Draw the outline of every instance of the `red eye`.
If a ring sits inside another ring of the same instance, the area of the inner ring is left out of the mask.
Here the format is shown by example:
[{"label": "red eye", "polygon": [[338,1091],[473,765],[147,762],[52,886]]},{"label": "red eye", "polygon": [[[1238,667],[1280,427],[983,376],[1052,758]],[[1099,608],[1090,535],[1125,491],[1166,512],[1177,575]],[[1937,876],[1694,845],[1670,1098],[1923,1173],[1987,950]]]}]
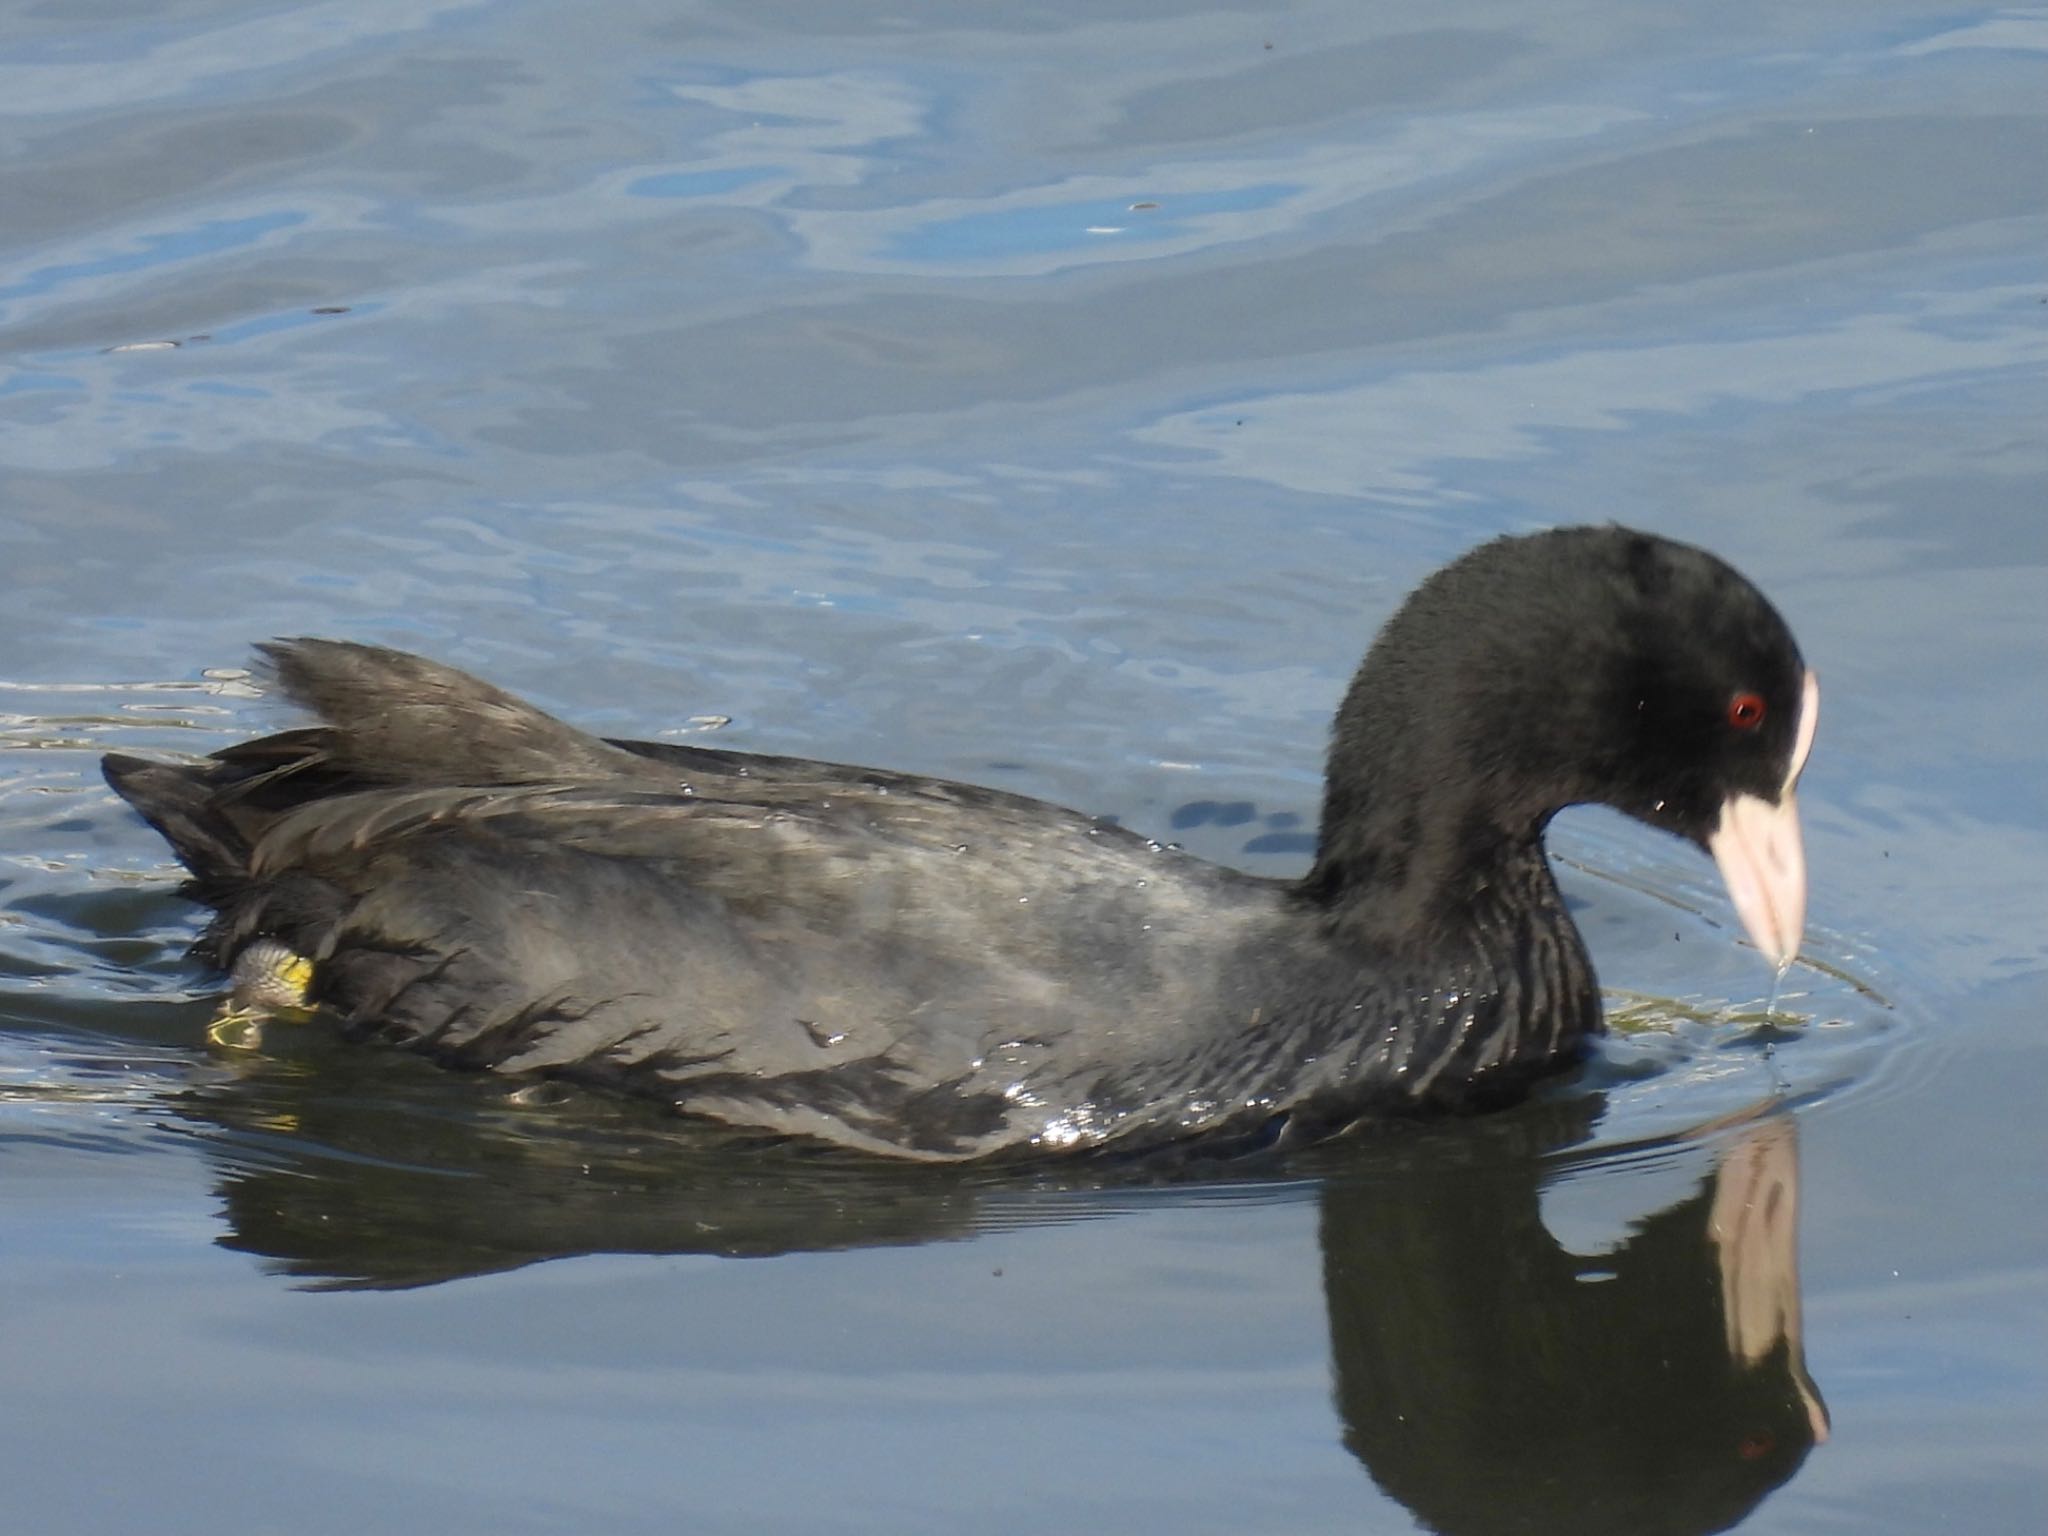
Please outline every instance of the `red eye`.
[{"label": "red eye", "polygon": [[1758,694],[1753,692],[1739,692],[1730,701],[1727,717],[1730,727],[1748,732],[1757,729],[1762,723],[1766,714],[1765,700]]}]

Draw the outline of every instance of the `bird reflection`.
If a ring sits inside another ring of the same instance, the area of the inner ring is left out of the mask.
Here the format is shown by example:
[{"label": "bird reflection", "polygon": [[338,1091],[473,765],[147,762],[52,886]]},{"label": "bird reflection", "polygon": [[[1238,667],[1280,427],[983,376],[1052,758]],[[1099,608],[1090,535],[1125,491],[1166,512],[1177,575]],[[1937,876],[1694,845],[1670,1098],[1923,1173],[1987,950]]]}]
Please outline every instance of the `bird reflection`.
[{"label": "bird reflection", "polygon": [[1453,1161],[1404,1158],[1395,1177],[1378,1170],[1331,1177],[1323,1192],[1321,1234],[1337,1401],[1347,1443],[1381,1487],[1438,1532],[1694,1533],[1728,1529],[1792,1474],[1827,1431],[1826,1411],[1803,1363],[1795,1242],[1798,1166],[1794,1120],[1783,1114],[1729,1127],[1709,1141],[1718,1163],[1691,1195],[1636,1222],[1617,1249],[1586,1258],[1566,1250],[1542,1224],[1538,1178],[1484,1177]]},{"label": "bird reflection", "polygon": [[[1804,1366],[1795,1251],[1799,1159],[1792,1115],[1764,1111],[1631,1156],[1699,1157],[1708,1171],[1682,1198],[1631,1223],[1613,1249],[1589,1257],[1569,1251],[1543,1223],[1545,1185],[1618,1155],[1580,1151],[1602,1111],[1598,1096],[1579,1094],[1458,1126],[1385,1126],[1257,1175],[1316,1179],[1335,1401],[1345,1443],[1379,1487],[1434,1532],[1704,1533],[1729,1528],[1792,1475],[1827,1430],[1826,1409]],[[1219,1165],[947,1170],[880,1166],[692,1135],[641,1106],[578,1096],[547,1106],[451,1095],[445,1076],[418,1082],[350,1052],[313,1064],[266,1059],[184,1101],[218,1150],[227,1246],[260,1255],[304,1284],[332,1288],[417,1286],[593,1252],[768,1254],[957,1239],[994,1226],[1076,1218],[1091,1207],[1129,1209],[1134,1184],[1243,1176]]]}]

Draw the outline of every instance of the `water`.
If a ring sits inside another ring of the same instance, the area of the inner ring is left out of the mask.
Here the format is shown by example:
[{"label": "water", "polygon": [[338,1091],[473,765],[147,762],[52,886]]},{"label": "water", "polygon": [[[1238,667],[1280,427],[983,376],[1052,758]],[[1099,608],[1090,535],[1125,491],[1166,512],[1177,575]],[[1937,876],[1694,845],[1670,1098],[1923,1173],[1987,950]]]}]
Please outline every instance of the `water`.
[{"label": "water", "polygon": [[[23,1530],[559,1530],[1494,1530],[2023,1531],[2048,1493],[2048,1246],[2040,1107],[2048,1087],[2048,758],[2042,13],[1829,3],[1665,14],[1634,7],[1087,5],[984,14],[927,6],[119,3],[9,6],[0,31],[0,1284],[7,1292],[0,1468]],[[1416,578],[1492,532],[1609,516],[1713,546],[1775,596],[1825,683],[1826,713],[1801,794],[1814,887],[1807,954],[1776,999],[1701,858],[1611,817],[1567,816],[1556,843],[1619,1025],[1611,1050],[1556,1099],[1482,1125],[1389,1133],[1282,1170],[1124,1180],[880,1174],[701,1142],[640,1106],[526,1094],[292,1031],[221,1052],[162,848],[99,784],[100,750],[205,751],[285,719],[243,670],[252,639],[310,631],[423,648],[601,729],[883,763],[1036,793],[1272,874],[1303,864],[1327,717],[1372,629]]]}]

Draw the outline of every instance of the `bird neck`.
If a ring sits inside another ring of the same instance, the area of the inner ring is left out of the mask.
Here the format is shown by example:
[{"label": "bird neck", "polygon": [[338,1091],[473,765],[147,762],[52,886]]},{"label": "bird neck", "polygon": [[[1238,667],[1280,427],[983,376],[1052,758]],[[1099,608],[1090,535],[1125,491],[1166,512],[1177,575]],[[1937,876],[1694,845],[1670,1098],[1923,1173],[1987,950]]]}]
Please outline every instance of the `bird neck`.
[{"label": "bird neck", "polygon": [[1333,927],[1375,946],[1398,950],[1419,946],[1442,947],[1485,925],[1498,909],[1545,914],[1563,911],[1542,841],[1549,813],[1505,813],[1475,796],[1447,800],[1450,783],[1379,778],[1369,801],[1358,800],[1340,786],[1375,781],[1332,774],[1315,862],[1302,884],[1303,893],[1324,908]]},{"label": "bird neck", "polygon": [[[1571,1059],[1601,1026],[1598,988],[1590,958],[1563,900],[1543,848],[1541,831],[1532,829],[1525,838],[1495,845],[1495,856],[1432,888],[1410,881],[1387,879],[1384,862],[1377,878],[1360,878],[1359,849],[1322,862],[1303,884],[1304,895],[1322,907],[1330,939],[1362,960],[1384,1002],[1376,1030],[1360,1035],[1351,1054],[1333,1050],[1332,1061],[1378,1060],[1377,1067],[1346,1069],[1351,1075],[1388,1077],[1404,1101],[1457,1109],[1508,1101],[1526,1089],[1529,1081]],[[1318,890],[1313,883],[1340,868],[1349,871],[1334,889]]]}]

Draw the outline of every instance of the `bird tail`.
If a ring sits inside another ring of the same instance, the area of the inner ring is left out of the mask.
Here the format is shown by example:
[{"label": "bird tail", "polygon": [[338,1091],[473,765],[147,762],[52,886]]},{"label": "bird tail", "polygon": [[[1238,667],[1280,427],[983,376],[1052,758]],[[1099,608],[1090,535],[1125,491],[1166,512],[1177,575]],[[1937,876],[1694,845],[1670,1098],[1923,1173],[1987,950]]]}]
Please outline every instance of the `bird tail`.
[{"label": "bird tail", "polygon": [[196,893],[217,891],[232,887],[246,878],[250,853],[248,841],[220,805],[216,782],[217,765],[209,762],[162,762],[111,752],[102,758],[102,771],[109,785],[165,838],[182,864],[192,873]]},{"label": "bird tail", "polygon": [[548,782],[645,770],[643,760],[562,722],[522,700],[461,671],[406,652],[349,642],[302,638],[270,642],[257,648],[285,694],[326,723],[319,742],[324,763],[368,782],[418,784],[508,784]]}]

